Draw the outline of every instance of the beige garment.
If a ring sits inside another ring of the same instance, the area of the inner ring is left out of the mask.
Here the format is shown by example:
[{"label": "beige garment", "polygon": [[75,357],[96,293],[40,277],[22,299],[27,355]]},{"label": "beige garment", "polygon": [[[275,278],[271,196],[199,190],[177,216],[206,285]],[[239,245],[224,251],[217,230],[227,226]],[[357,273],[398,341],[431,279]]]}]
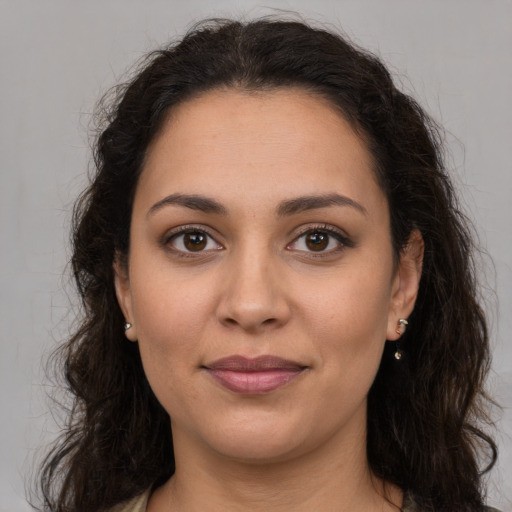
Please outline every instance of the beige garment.
[{"label": "beige garment", "polygon": [[108,512],[145,512],[150,495],[151,489],[149,489],[144,493],[134,498],[119,504],[113,508]]}]

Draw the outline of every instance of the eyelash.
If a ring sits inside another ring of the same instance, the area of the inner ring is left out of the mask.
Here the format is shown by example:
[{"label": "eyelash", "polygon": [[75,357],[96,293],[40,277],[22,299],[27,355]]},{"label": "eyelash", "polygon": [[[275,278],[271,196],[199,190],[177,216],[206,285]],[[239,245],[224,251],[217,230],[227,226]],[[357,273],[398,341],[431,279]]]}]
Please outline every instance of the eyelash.
[{"label": "eyelash", "polygon": [[188,234],[201,234],[206,236],[208,242],[213,241],[219,247],[214,250],[221,250],[222,246],[218,243],[213,235],[203,227],[199,227],[192,225],[185,225],[175,229],[171,233],[167,233],[163,238],[162,245],[174,254],[180,257],[188,258],[195,257],[209,253],[213,249],[197,251],[189,251],[183,250],[170,246],[171,242],[175,240],[179,237]]},{"label": "eyelash", "polygon": [[351,239],[342,231],[332,226],[325,224],[307,227],[286,247],[289,247],[307,235],[317,233],[326,235],[335,239],[340,244],[336,248],[325,251],[297,251],[300,252],[308,253],[308,257],[321,258],[335,254],[347,248],[351,248],[355,245]]},{"label": "eyelash", "polygon": [[[299,250],[296,252],[307,253],[309,257],[320,258],[328,256],[339,252],[346,248],[354,247],[355,244],[350,240],[344,232],[326,224],[308,226],[302,230],[287,247],[288,248],[307,235],[317,233],[326,235],[333,238],[338,242],[339,246],[334,249],[318,251]],[[199,227],[192,225],[186,225],[180,227],[165,235],[161,244],[174,254],[180,257],[188,258],[195,257],[209,253],[212,249],[193,251],[187,251],[170,246],[170,243],[179,237],[188,234],[204,234],[207,238],[207,245],[211,240],[218,246],[215,250],[219,250],[223,249],[222,245],[218,243],[213,235],[203,227]]]}]

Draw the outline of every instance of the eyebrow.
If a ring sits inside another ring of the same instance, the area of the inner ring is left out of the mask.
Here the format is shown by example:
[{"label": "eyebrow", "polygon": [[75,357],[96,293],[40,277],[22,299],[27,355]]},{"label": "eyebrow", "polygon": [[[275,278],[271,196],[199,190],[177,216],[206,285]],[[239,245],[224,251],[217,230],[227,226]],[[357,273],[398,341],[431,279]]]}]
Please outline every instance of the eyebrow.
[{"label": "eyebrow", "polygon": [[280,204],[277,210],[277,216],[287,216],[292,215],[306,211],[323,208],[331,206],[348,206],[355,209],[364,215],[367,215],[367,211],[364,206],[349,197],[334,193],[321,195],[303,196],[284,201]]},{"label": "eyebrow", "polygon": [[222,215],[227,215],[227,209],[222,205],[216,201],[205,196],[199,195],[175,194],[171,194],[155,203],[147,212],[147,217],[148,217],[164,207],[170,205],[176,205],[185,207],[190,209],[207,213],[212,213]]},{"label": "eyebrow", "polygon": [[[319,195],[302,196],[281,202],[277,209],[277,217],[289,216],[306,211],[323,208],[331,206],[350,206],[364,215],[367,215],[367,210],[358,202],[346,196],[335,193]],[[205,213],[211,213],[221,215],[228,215],[228,210],[224,206],[215,200],[202,195],[176,194],[172,194],[160,200],[150,207],[147,213],[147,218],[166,206],[173,205],[183,206],[187,208]]]}]

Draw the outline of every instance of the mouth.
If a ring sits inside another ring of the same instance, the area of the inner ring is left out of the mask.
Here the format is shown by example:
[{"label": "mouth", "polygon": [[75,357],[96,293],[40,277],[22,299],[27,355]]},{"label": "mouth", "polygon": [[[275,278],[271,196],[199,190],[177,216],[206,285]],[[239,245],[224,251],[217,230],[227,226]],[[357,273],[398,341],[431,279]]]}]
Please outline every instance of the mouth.
[{"label": "mouth", "polygon": [[217,382],[225,388],[236,393],[256,395],[271,392],[289,383],[303,373],[308,367],[296,362],[273,356],[262,356],[255,358],[247,358],[240,356],[233,356],[220,359],[203,367]]}]

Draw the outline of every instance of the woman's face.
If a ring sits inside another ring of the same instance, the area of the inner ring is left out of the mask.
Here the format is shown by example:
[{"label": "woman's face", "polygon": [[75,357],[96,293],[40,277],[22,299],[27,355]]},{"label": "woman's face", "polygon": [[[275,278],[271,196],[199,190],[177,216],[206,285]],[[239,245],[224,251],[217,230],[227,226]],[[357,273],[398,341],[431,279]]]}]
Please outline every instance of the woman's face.
[{"label": "woman's face", "polygon": [[412,312],[421,265],[407,249],[398,267],[393,262],[387,201],[372,172],[372,159],[364,143],[325,99],[293,89],[252,94],[231,90],[209,92],[174,109],[149,149],[134,201],[128,270],[116,264],[116,289],[126,319],[134,325],[126,335],[139,343],[144,369],[155,394],[171,418],[176,451],[196,450],[244,461],[276,461],[310,453],[319,447],[361,447],[365,437],[366,397],[380,363],[386,339],[396,339],[397,320]]}]

